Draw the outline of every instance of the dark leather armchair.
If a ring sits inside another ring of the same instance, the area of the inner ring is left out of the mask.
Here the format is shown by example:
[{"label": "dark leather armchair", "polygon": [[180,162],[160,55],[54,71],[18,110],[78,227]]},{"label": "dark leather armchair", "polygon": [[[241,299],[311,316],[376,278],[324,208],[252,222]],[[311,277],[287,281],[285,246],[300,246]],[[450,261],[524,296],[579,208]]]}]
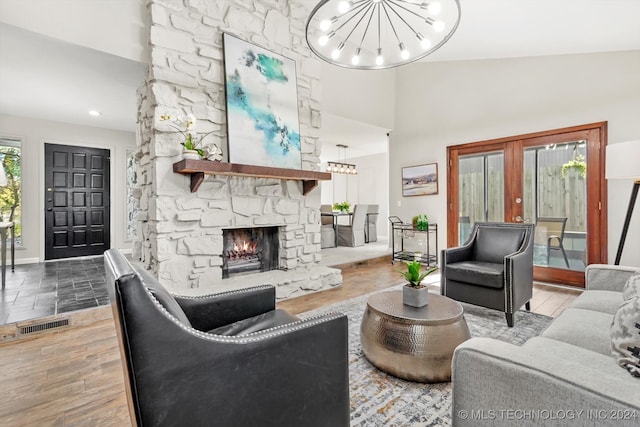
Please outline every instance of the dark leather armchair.
[{"label": "dark leather armchair", "polygon": [[301,320],[275,307],[275,288],[269,285],[198,297],[173,297],[146,271],[133,267],[117,249],[105,251],[105,267],[108,279],[115,285],[110,290],[122,356],[131,415],[139,426],[328,426],[347,426],[349,422],[347,319],[344,314],[334,313]]},{"label": "dark leather armchair", "polygon": [[475,223],[468,240],[463,246],[443,250],[441,258],[441,294],[457,300],[505,312],[508,326],[513,326],[513,313],[525,305],[527,310],[531,309],[529,302],[532,297],[533,271],[533,256],[534,224],[493,223]]}]

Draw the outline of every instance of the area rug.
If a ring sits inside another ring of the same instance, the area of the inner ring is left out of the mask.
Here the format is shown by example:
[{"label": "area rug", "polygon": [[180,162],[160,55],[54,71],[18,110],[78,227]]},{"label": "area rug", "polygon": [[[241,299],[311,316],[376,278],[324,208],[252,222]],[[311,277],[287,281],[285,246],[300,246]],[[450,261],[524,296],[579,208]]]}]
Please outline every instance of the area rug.
[{"label": "area rug", "polygon": [[[360,324],[369,294],[304,313],[300,317],[307,317],[323,313],[335,311],[342,312],[348,316],[349,330],[349,355],[351,418],[351,426],[376,427],[451,426],[451,383],[423,384],[402,380],[384,373],[369,363],[362,353],[360,343]],[[546,316],[522,311],[515,314],[514,328],[507,327],[504,313],[463,303],[466,318],[472,337],[490,337],[515,344],[520,345],[531,337],[539,335],[552,319]]]}]

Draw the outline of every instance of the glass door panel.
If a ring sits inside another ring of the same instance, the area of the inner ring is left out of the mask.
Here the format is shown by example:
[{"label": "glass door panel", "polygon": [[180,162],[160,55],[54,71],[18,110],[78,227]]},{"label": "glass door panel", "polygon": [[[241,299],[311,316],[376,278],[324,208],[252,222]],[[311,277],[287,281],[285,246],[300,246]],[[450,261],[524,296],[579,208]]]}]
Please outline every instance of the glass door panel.
[{"label": "glass door panel", "polygon": [[586,139],[559,143],[531,146],[524,148],[523,192],[524,206],[524,221],[536,223],[536,230],[534,244],[534,265],[538,267],[547,267],[578,271],[585,271],[587,260],[587,230]]},{"label": "glass door panel", "polygon": [[459,161],[458,190],[459,198],[458,203],[459,209],[458,228],[459,244],[464,243],[468,238],[471,227],[475,222],[493,221],[502,222],[504,218],[504,152],[493,152],[460,156]]}]

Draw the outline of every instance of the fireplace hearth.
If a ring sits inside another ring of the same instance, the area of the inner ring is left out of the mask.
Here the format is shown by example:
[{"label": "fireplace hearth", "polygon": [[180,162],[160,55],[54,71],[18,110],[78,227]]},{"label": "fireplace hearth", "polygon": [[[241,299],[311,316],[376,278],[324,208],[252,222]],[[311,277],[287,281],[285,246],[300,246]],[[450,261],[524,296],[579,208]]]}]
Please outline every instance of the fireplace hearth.
[{"label": "fireplace hearth", "polygon": [[279,268],[279,232],[278,227],[257,227],[255,228],[227,229],[223,230],[223,252],[222,279],[238,275],[273,270]]}]

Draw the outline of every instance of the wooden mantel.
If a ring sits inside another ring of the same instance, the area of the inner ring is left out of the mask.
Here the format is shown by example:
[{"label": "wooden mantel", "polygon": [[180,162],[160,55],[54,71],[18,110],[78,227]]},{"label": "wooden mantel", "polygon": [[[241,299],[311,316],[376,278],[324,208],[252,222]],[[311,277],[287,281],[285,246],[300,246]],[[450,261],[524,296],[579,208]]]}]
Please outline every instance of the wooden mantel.
[{"label": "wooden mantel", "polygon": [[173,172],[186,175],[190,175],[191,181],[190,188],[192,192],[196,192],[203,181],[205,175],[240,176],[270,178],[294,180],[298,180],[303,181],[303,194],[305,195],[318,186],[318,181],[323,180],[331,180],[331,173],[305,170],[289,169],[221,162],[217,162],[206,160],[196,160],[184,159],[173,164]]}]

